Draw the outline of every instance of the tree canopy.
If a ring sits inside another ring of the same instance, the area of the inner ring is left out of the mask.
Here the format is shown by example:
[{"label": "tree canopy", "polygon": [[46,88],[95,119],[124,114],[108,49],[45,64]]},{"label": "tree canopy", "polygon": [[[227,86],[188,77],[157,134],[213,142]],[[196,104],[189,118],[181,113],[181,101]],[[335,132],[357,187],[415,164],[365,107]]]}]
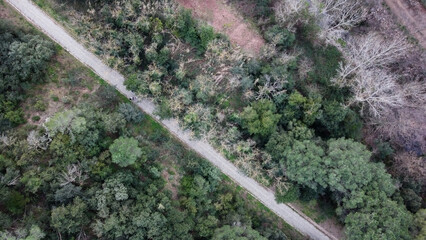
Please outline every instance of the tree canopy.
[{"label": "tree canopy", "polygon": [[138,146],[138,142],[136,139],[132,138],[121,137],[117,139],[113,141],[113,143],[109,148],[109,149],[111,153],[112,161],[120,166],[125,167],[134,164],[137,160],[139,158],[142,156],[142,149]]}]

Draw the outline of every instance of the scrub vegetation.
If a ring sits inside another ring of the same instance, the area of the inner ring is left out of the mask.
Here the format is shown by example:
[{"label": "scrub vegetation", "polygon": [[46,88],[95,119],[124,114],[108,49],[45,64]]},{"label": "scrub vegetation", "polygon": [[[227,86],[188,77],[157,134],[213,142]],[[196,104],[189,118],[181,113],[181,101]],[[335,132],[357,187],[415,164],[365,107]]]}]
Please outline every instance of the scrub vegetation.
[{"label": "scrub vegetation", "polygon": [[[285,202],[321,200],[332,206],[336,217],[345,227],[346,239],[407,239],[424,237],[424,197],[426,184],[424,176],[425,131],[414,131],[414,125],[424,130],[423,116],[426,99],[426,85],[423,78],[402,79],[391,67],[403,60],[404,53],[413,48],[404,37],[384,36],[376,32],[361,30],[369,11],[367,5],[355,0],[284,0],[276,1],[230,0],[237,9],[251,6],[252,11],[243,12],[256,26],[267,43],[257,57],[249,56],[230,43],[225,35],[216,33],[212,27],[193,18],[192,13],[170,0],[88,1],[34,0],[42,7],[52,12],[85,44],[108,64],[126,75],[125,87],[142,97],[151,99],[158,105],[157,114],[162,118],[177,118],[181,126],[192,131],[193,137],[206,139],[244,172],[262,184],[275,190],[277,201]],[[243,236],[247,239],[282,239],[285,235],[268,221],[260,223],[242,208],[242,199],[221,184],[221,177],[217,170],[190,153],[175,154],[183,168],[176,201],[165,189],[157,148],[173,149],[167,134],[159,130],[143,130],[147,120],[115,97],[112,89],[102,86],[79,105],[57,113],[46,121],[44,129],[33,130],[25,142],[24,135],[4,134],[2,147],[10,153],[1,155],[5,164],[1,173],[24,186],[29,195],[48,191],[53,196],[44,193],[44,203],[54,206],[46,218],[51,230],[45,233],[65,237],[83,237],[87,234],[101,238],[166,239],[174,238],[227,239]],[[35,45],[51,49],[50,43],[22,35],[4,46],[1,57]],[[1,110],[8,128],[21,124],[17,100],[12,99],[12,107]],[[18,211],[30,201],[17,189],[7,194],[17,199],[22,205],[7,211]],[[23,66],[16,80],[28,84],[36,74],[19,76],[36,68],[32,66]],[[37,56],[30,63],[41,65],[51,57],[48,50]],[[410,118],[410,125],[401,125],[401,115],[408,110],[418,117]],[[367,145],[368,131],[380,132],[380,138]],[[33,164],[38,165],[16,179],[16,168],[24,168]],[[34,149],[29,155],[20,144],[26,144]],[[11,87],[8,92],[25,91]],[[9,76],[3,73],[1,81]],[[14,47],[17,40],[22,46]],[[57,166],[64,170],[53,170]]]}]

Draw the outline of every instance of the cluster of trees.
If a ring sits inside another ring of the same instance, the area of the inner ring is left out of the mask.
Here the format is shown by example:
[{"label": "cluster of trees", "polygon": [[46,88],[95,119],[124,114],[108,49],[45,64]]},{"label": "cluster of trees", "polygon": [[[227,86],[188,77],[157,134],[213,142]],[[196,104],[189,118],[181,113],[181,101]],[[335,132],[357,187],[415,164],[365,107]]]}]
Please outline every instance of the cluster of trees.
[{"label": "cluster of trees", "polygon": [[[411,206],[419,206],[419,188],[413,187],[408,197],[400,192],[395,181],[386,172],[383,164],[377,163],[389,157],[389,149],[372,154],[360,143],[362,123],[360,112],[378,112],[392,105],[395,98],[401,96],[392,94],[392,80],[381,77],[383,81],[374,81],[378,76],[376,70],[390,63],[387,59],[404,50],[398,46],[388,49],[386,44],[367,44],[375,38],[365,38],[369,41],[348,41],[345,37],[351,28],[361,22],[365,17],[366,11],[358,1],[347,0],[306,2],[289,0],[280,1],[272,8],[272,0],[254,1],[256,11],[252,16],[259,18],[259,27],[268,42],[260,59],[252,59],[237,51],[225,40],[215,34],[211,29],[193,20],[188,11],[179,10],[170,1],[151,1],[143,2],[135,0],[127,2],[118,1],[95,6],[96,10],[86,15],[88,20],[79,32],[87,38],[99,54],[104,54],[112,65],[122,67],[129,76],[125,83],[127,88],[141,95],[154,99],[160,108],[156,112],[162,117],[177,117],[183,126],[191,130],[199,137],[206,137],[229,158],[262,183],[278,186],[278,198],[285,201],[297,199],[301,195],[308,195],[312,198],[326,196],[335,203],[337,216],[345,223],[349,239],[384,238],[408,238],[412,217],[401,202]],[[199,178],[183,178],[183,185],[204,184]],[[198,204],[196,199],[199,193],[187,193],[194,196],[194,201],[184,201],[189,207]],[[205,224],[213,224],[215,219],[205,219]]]},{"label": "cluster of trees", "polygon": [[47,64],[46,64],[54,53],[53,45],[38,35],[30,34],[26,34],[7,25],[7,22],[0,22],[0,131],[5,131],[10,128],[16,126],[25,122],[22,111],[19,108],[19,104],[25,97],[25,90],[29,88],[32,84],[39,83],[43,78]]},{"label": "cluster of trees", "polygon": [[[0,148],[0,175],[1,183],[0,208],[0,236],[9,239],[86,239],[92,237],[107,239],[123,238],[128,239],[226,239],[239,237],[243,239],[286,239],[286,235],[273,225],[272,221],[257,214],[256,209],[248,208],[244,199],[233,190],[233,185],[223,184],[220,172],[206,161],[186,150],[163,133],[154,141],[148,140],[152,138],[146,131],[137,136],[127,130],[142,123],[144,118],[139,109],[128,103],[121,103],[116,93],[109,87],[101,86],[93,96],[74,108],[56,113],[41,127],[29,126],[12,130],[1,137]],[[184,178],[180,178],[177,196],[173,198],[161,173],[162,167],[158,160],[160,151],[174,157]]]}]

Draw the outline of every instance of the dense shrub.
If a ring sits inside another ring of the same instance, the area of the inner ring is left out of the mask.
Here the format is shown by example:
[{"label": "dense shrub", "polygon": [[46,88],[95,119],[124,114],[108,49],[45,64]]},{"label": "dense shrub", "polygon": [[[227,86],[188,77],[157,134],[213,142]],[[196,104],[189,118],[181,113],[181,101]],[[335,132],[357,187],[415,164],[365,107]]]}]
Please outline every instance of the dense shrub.
[{"label": "dense shrub", "polygon": [[[24,118],[22,112],[18,107],[19,103],[25,96],[25,90],[35,83],[41,82],[46,69],[47,62],[54,53],[53,44],[37,35],[26,34],[18,30],[12,30],[0,24],[0,103],[0,131],[3,131],[13,126],[24,123]],[[44,111],[45,107],[39,109]]]}]

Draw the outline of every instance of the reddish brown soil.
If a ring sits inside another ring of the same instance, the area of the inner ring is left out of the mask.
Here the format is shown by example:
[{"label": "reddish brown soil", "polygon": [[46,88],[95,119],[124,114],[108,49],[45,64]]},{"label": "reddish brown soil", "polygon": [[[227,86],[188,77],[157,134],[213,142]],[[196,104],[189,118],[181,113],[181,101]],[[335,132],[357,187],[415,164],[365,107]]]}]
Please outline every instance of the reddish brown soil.
[{"label": "reddish brown soil", "polygon": [[243,19],[243,17],[229,6],[218,0],[176,0],[184,7],[192,10],[195,17],[202,19],[212,26],[217,31],[225,34],[228,36],[232,43],[239,45],[245,51],[250,54],[257,55],[265,43],[260,34]]}]

